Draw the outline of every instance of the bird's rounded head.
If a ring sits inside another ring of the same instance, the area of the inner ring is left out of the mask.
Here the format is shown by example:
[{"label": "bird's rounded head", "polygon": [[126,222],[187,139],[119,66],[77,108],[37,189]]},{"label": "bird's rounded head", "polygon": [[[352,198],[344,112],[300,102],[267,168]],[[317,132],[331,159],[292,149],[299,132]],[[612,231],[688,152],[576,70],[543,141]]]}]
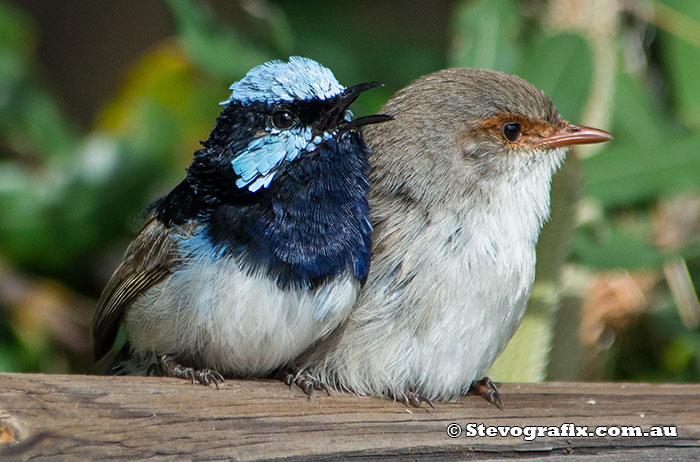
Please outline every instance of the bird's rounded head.
[{"label": "bird's rounded head", "polygon": [[[357,151],[361,153],[366,149],[357,130],[360,126],[387,121],[390,117],[375,115],[353,119],[349,107],[364,91],[382,85],[376,82],[364,83],[347,88],[340,84],[329,69],[308,58],[291,57],[288,62],[272,61],[257,66],[230,87],[232,92],[228,100],[221,103],[224,107],[208,140],[203,143],[205,149],[198,150],[189,171],[188,181],[199,191],[211,191],[214,196],[244,190],[253,193],[266,190],[292,162],[313,162],[322,145],[336,151]],[[336,168],[335,163],[327,162],[329,168]]]},{"label": "bird's rounded head", "polygon": [[474,191],[481,191],[485,200],[504,185],[527,181],[535,182],[540,189],[548,191],[550,177],[564,158],[566,148],[572,145],[604,142],[613,138],[603,130],[571,124],[564,120],[549,97],[530,83],[517,76],[489,70],[462,68],[454,68],[436,72],[420,78],[401,90],[382,108],[381,112],[394,116],[396,120],[366,129],[366,139],[373,154],[373,181],[389,188],[403,188],[406,195],[417,198],[429,197],[439,202],[451,195],[460,204],[464,193],[474,199]]}]

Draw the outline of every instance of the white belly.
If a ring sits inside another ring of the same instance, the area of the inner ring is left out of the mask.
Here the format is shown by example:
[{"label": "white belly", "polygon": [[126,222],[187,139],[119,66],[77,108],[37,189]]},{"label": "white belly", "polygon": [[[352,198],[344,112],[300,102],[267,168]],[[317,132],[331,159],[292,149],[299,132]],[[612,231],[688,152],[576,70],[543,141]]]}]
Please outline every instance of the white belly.
[{"label": "white belly", "polygon": [[[452,293],[439,305],[434,305],[434,310],[423,330],[415,340],[415,357],[408,378],[409,387],[417,388],[427,395],[443,399],[465,394],[472,382],[483,378],[486,371],[501,352],[516,330],[524,314],[534,274],[534,258],[530,268],[510,268],[493,261],[488,262],[482,266],[478,263],[468,271],[464,268],[456,273],[460,276],[447,282],[443,289]],[[436,272],[433,277],[439,277],[440,272]]]},{"label": "white belly", "polygon": [[128,311],[125,321],[126,331],[133,350],[137,354],[171,354],[183,357],[197,358],[197,368],[212,368],[225,375],[248,376],[262,376],[286,364],[319,339],[325,336],[346,318],[358,295],[360,284],[349,272],[331,282],[311,291],[300,289],[280,290],[274,281],[263,275],[250,275],[241,270],[237,262],[229,257],[213,261],[205,259],[186,262],[167,279],[149,290],[135,301]]},{"label": "white belly", "polygon": [[369,279],[346,325],[333,335],[333,341],[322,343],[300,361],[300,365],[317,378],[330,385],[367,395],[389,395],[401,397],[405,391],[413,391],[432,399],[450,399],[464,394],[474,380],[480,379],[511,337],[523,316],[534,276],[535,262],[534,241],[512,240],[512,246],[493,246],[498,229],[492,233],[472,232],[465,227],[461,234],[450,241],[450,230],[456,227],[443,225],[456,217],[446,216],[434,220],[432,226],[395,228],[386,240],[386,248],[395,248],[397,240],[403,242],[403,252],[392,251],[376,256]]}]

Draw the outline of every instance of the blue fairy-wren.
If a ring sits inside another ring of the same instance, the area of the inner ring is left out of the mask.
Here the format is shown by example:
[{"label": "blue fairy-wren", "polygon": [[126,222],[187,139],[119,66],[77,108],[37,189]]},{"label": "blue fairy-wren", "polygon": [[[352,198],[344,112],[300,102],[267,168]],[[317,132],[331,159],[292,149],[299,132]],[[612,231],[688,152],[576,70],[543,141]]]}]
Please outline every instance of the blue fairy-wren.
[{"label": "blue fairy-wren", "polygon": [[345,323],[295,362],[296,377],[312,388],[336,388],[366,395],[393,397],[417,406],[423,401],[456,399],[471,389],[501,407],[497,390],[484,374],[513,335],[525,311],[535,273],[535,246],[543,223],[549,216],[551,176],[560,166],[570,145],[604,142],[613,138],[605,131],[564,122],[548,96],[520,77],[492,71],[472,69],[446,69],[421,78],[401,90],[380,111],[396,118],[384,124],[368,127],[364,132],[370,152],[371,175],[372,269],[355,307]]},{"label": "blue fairy-wren", "polygon": [[150,207],[150,219],[128,248],[122,262],[103,291],[92,324],[95,358],[100,359],[110,351],[122,323],[128,340],[109,370],[116,374],[144,374],[154,371],[207,384],[223,381],[223,376],[262,377],[284,366],[318,340],[329,334],[345,319],[356,300],[369,269],[371,224],[369,220],[367,148],[358,130],[359,126],[387,121],[391,117],[376,115],[353,119],[348,107],[362,92],[381,84],[368,82],[345,89],[329,70],[311,59],[292,57],[288,62],[274,61],[255,67],[231,87],[231,93],[207,141],[195,154],[184,181]]}]

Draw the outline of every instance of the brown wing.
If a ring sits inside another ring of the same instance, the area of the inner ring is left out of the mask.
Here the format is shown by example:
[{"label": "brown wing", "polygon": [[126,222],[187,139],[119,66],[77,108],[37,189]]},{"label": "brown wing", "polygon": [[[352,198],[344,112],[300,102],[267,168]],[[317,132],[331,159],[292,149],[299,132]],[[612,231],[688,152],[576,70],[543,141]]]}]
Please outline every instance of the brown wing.
[{"label": "brown wing", "polygon": [[[127,308],[136,297],[155,284],[163,280],[170,275],[170,270],[177,262],[177,243],[171,236],[172,230],[153,217],[144,227],[128,248],[121,264],[114,273],[100,296],[92,323],[91,330],[91,335],[94,340],[94,354],[95,360],[99,360],[107,354],[112,346],[118,331],[121,319]],[[182,229],[181,233],[188,233],[192,229]]]}]

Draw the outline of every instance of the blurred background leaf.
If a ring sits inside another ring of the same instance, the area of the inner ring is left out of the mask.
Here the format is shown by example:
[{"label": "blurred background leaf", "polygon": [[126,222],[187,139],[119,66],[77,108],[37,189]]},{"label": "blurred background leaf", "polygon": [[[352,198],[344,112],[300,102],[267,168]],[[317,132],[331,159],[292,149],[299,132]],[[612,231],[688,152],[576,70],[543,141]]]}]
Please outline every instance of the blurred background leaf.
[{"label": "blurred background leaf", "polygon": [[526,19],[521,10],[521,3],[517,0],[479,0],[471,2],[458,2],[453,15],[453,37],[451,55],[451,65],[458,67],[470,67],[492,69],[497,69],[504,72],[515,73],[522,61],[525,50],[520,44],[521,36],[524,32]]},{"label": "blurred background leaf", "polygon": [[491,373],[500,380],[620,380],[700,381],[700,311],[696,296],[700,271],[700,3],[695,0],[595,0],[595,8],[577,0],[408,0],[341,2],[329,7],[327,2],[187,0],[46,3],[39,0],[0,0],[0,371],[100,372],[105,365],[91,365],[87,330],[96,298],[140,225],[144,207],[180,181],[200,140],[207,138],[230,85],[256,64],[297,54],[315,59],[332,69],[344,85],[379,79],[387,85],[364,96],[353,108],[358,115],[375,111],[397,90],[419,76],[449,66],[482,67],[518,74],[548,93],[568,120],[609,129],[616,139],[599,150],[587,146],[573,152],[552,185],[552,216],[538,244],[538,276],[525,322]]}]

